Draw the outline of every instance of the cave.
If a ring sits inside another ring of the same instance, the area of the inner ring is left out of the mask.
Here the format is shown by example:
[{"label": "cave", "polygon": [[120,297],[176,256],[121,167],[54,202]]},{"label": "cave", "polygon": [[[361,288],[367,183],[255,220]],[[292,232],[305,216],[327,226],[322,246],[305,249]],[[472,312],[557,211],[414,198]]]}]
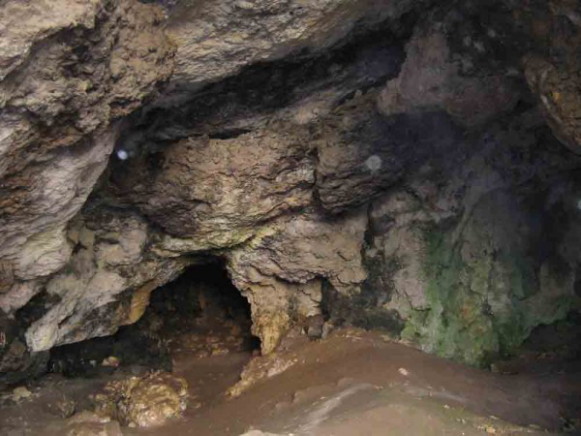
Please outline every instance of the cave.
[{"label": "cave", "polygon": [[152,291],[147,308],[136,324],[121,327],[115,334],[56,347],[51,350],[48,365],[48,372],[62,374],[68,377],[93,377],[121,370],[130,373],[152,370],[172,371],[173,358],[184,350],[197,356],[207,356],[225,354],[232,352],[249,353],[260,350],[260,341],[251,332],[251,317],[249,303],[232,284],[222,263],[217,259],[203,264],[190,266],[174,280]]},{"label": "cave", "polygon": [[4,0],[0,8],[0,434],[85,435],[194,434],[198,436],[329,435],[424,434],[581,434],[581,2],[570,0],[55,0],[48,9],[41,0]]}]

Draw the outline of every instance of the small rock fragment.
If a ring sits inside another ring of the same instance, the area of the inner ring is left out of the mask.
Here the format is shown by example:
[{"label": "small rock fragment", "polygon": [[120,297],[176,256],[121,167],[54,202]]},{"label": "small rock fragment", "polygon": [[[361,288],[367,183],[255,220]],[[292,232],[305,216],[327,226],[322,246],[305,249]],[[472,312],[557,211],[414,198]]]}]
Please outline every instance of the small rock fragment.
[{"label": "small rock fragment", "polygon": [[95,413],[87,411],[83,411],[76,414],[68,420],[66,435],[69,436],[122,436],[122,434],[119,423],[110,419],[109,417],[100,416]]},{"label": "small rock fragment", "polygon": [[76,402],[72,399],[64,395],[62,397],[53,402],[49,403],[46,407],[49,413],[64,419],[71,417],[75,413],[76,409]]},{"label": "small rock fragment", "polygon": [[317,315],[311,316],[307,318],[306,332],[309,339],[313,340],[322,338],[324,325],[325,323],[323,315],[319,314]]},{"label": "small rock fragment", "polygon": [[406,377],[409,376],[409,371],[404,368],[399,368],[398,371],[401,375],[406,376]]},{"label": "small rock fragment", "polygon": [[18,402],[22,400],[30,398],[32,396],[32,392],[27,388],[24,386],[20,386],[15,388],[12,392],[11,398],[14,402]]},{"label": "small rock fragment", "polygon": [[107,367],[111,367],[115,368],[119,366],[120,364],[120,359],[114,356],[109,356],[102,361],[101,366]]}]

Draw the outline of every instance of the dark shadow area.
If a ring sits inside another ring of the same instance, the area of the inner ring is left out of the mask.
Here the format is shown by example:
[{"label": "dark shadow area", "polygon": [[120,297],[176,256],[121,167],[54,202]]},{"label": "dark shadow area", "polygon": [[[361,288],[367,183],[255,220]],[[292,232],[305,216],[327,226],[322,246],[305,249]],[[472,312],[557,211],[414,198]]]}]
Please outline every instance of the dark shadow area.
[{"label": "dark shadow area", "polygon": [[572,311],[565,319],[548,325],[540,325],[534,329],[513,358],[498,363],[496,367],[500,372],[511,374],[523,373],[548,374],[581,373],[581,314]]},{"label": "dark shadow area", "polygon": [[[410,36],[417,16],[409,12],[402,19],[402,25],[393,30],[391,21],[377,24],[370,29],[363,25],[357,27],[343,40],[324,53],[313,53],[308,50],[299,51],[279,60],[260,62],[245,67],[237,74],[206,85],[194,92],[176,106],[165,107],[153,104],[137,111],[128,118],[127,126],[118,142],[118,147],[133,154],[137,153],[136,148],[147,147],[154,143],[160,148],[165,144],[187,137],[209,135],[214,138],[225,139],[231,138],[232,132],[252,130],[254,122],[248,125],[246,119],[254,120],[258,116],[269,114],[295,103],[308,96],[328,89],[337,89],[337,104],[351,97],[357,89],[363,91],[383,85],[388,79],[398,76],[404,57],[404,44]],[[114,159],[111,165],[123,165]],[[228,125],[222,125],[226,118]],[[145,150],[148,154],[153,150]]]},{"label": "dark shadow area", "polygon": [[94,376],[122,369],[137,373],[149,370],[172,371],[172,357],[179,353],[193,353],[198,357],[250,351],[260,348],[259,340],[250,334],[251,316],[249,303],[232,284],[221,261],[190,267],[175,280],[153,291],[150,297],[150,303],[144,314],[136,324],[122,327],[114,336],[98,338],[54,348],[51,352],[48,371],[71,377],[82,376]]}]

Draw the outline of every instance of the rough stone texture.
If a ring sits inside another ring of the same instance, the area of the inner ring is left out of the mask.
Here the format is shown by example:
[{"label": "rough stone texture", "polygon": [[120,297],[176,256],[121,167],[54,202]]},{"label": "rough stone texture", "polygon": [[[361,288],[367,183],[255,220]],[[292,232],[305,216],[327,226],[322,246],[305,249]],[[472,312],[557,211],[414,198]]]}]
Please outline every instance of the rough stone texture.
[{"label": "rough stone texture", "polygon": [[[578,305],[578,194],[574,171],[581,163],[556,143],[539,114],[545,115],[556,137],[576,151],[579,144],[578,4],[569,0],[545,2],[479,1],[454,3],[369,0],[166,1],[167,31],[178,45],[176,74],[171,77],[173,47],[161,29],[162,12],[132,0],[57,1],[45,8],[41,1],[11,1],[0,6],[0,179],[0,326],[7,336],[0,349],[0,371],[34,372],[50,347],[115,332],[120,325],[139,320],[154,289],[172,279],[197,256],[224,257],[233,282],[252,304],[253,332],[261,338],[264,353],[273,351],[287,330],[309,318],[331,315],[332,322],[388,328],[430,351],[477,365],[515,348],[536,325],[558,319]],[[141,105],[158,82],[169,79],[171,86],[160,99],[122,121],[116,121]],[[80,210],[109,160],[108,170],[84,208]],[[116,158],[108,159],[116,142]]]},{"label": "rough stone texture", "polygon": [[74,246],[75,253],[63,271],[53,276],[46,284],[45,313],[27,329],[26,338],[29,349],[33,351],[47,350],[55,346],[114,333],[120,325],[130,324],[138,320],[147,306],[150,293],[158,287],[176,277],[188,263],[188,259],[160,259],[146,249],[152,235],[144,220],[129,213],[121,214],[105,210],[98,210],[80,217],[70,226],[69,237]]},{"label": "rough stone texture", "polygon": [[513,82],[501,71],[496,74],[487,74],[469,75],[464,71],[463,62],[468,63],[469,61],[460,57],[453,58],[445,33],[431,31],[425,35],[425,29],[419,28],[406,48],[407,58],[397,79],[390,81],[382,92],[379,102],[379,109],[387,115],[443,109],[459,123],[470,126],[481,124],[503,112],[507,112],[515,105],[519,95]]},{"label": "rough stone texture", "polygon": [[[158,82],[168,78],[172,68],[173,47],[158,27],[163,14],[158,9],[140,4],[135,0],[111,1],[52,1],[50,6],[35,2],[6,1],[0,7],[0,26],[2,37],[0,48],[0,102],[2,109],[0,120],[0,206],[1,210],[0,261],[2,265],[2,292],[8,290],[14,282],[47,276],[63,267],[71,253],[64,235],[64,226],[80,209],[106,164],[119,130],[109,122],[136,109]],[[15,294],[24,286],[29,290],[31,285],[16,283]]]},{"label": "rough stone texture", "polygon": [[294,321],[321,313],[322,287],[321,279],[325,279],[339,292],[346,295],[357,294],[359,286],[367,277],[360,258],[367,218],[365,213],[359,213],[331,222],[316,216],[300,216],[268,227],[246,245],[231,251],[228,257],[228,268],[234,283],[248,299],[251,305],[253,322],[253,333],[261,338],[262,351],[266,353],[273,351],[282,336]]},{"label": "rough stone texture", "polygon": [[284,352],[279,353],[275,353],[257,357],[251,360],[245,367],[238,382],[227,390],[227,395],[234,398],[242,395],[245,391],[264,380],[268,378],[273,377],[282,373],[294,366],[298,360],[292,353]]},{"label": "rough stone texture", "polygon": [[96,395],[96,414],[119,420],[122,424],[146,428],[161,426],[169,420],[180,416],[187,407],[188,389],[186,380],[168,373],[159,372],[140,377],[133,377],[123,380],[109,382],[104,389],[104,393]]},{"label": "rough stone texture", "polygon": [[122,432],[118,422],[110,419],[109,417],[102,417],[92,412],[86,411],[82,411],[67,420],[66,435],[69,436],[122,436]]},{"label": "rough stone texture", "polygon": [[[555,142],[547,149],[546,135],[538,137],[539,117],[531,112],[513,120],[510,126],[490,127],[488,137],[477,140],[480,152],[475,155],[458,154],[452,162],[432,161],[430,168],[408,182],[409,189],[399,190],[374,203],[370,214],[372,238],[367,253],[368,259],[381,263],[372,270],[375,290],[379,295],[375,303],[385,311],[395,310],[404,322],[403,338],[419,344],[425,350],[472,364],[484,364],[498,355],[508,353],[523,342],[534,327],[563,318],[571,310],[579,309],[580,302],[574,288],[578,258],[576,250],[564,249],[571,234],[577,232],[575,197],[579,187],[566,181],[564,174],[575,169],[579,162],[551,152],[559,147]],[[507,142],[520,148],[522,154],[511,154]],[[445,171],[437,167],[445,163],[452,167]],[[539,190],[544,182],[552,188]]]},{"label": "rough stone texture", "polygon": [[[357,191],[350,183],[349,175],[356,180],[358,146],[380,130],[381,120],[362,133],[352,134],[347,145],[328,135],[333,131],[333,120],[359,117],[352,123],[346,122],[343,131],[347,131],[373,111],[374,93],[341,104],[338,114],[321,114],[306,122],[293,117],[313,100],[309,100],[291,110],[291,120],[284,122],[276,121],[280,114],[251,132],[238,134],[231,138],[195,138],[178,141],[155,152],[137,155],[128,161],[118,162],[111,169],[112,186],[109,193],[140,209],[143,214],[170,234],[161,236],[152,246],[153,252],[164,257],[178,257],[186,253],[228,249],[229,270],[235,284],[250,301],[253,313],[253,331],[261,340],[263,352],[272,352],[292,323],[320,313],[322,278],[343,294],[356,293],[365,277],[360,255],[366,223],[365,212],[330,220],[323,215],[305,211],[313,209],[316,165],[314,149],[318,151],[318,169],[342,165],[347,183],[337,189],[343,202],[332,198],[332,185],[342,178],[328,172],[325,180],[318,174],[317,181],[322,179],[317,198],[325,207],[339,211],[363,202],[394,179],[391,174],[386,181],[375,172],[363,171]],[[341,150],[343,144],[347,158],[324,149]],[[359,115],[360,99],[369,107]]]},{"label": "rough stone texture", "polygon": [[338,107],[320,121],[317,146],[318,156],[316,189],[317,197],[326,211],[336,214],[368,202],[372,198],[395,184],[408,172],[414,172],[427,158],[440,153],[451,153],[460,133],[448,117],[440,113],[429,112],[420,114],[398,115],[387,117],[380,114],[377,109],[377,93],[371,91],[366,94],[359,94],[344,104]]},{"label": "rough stone texture", "polygon": [[4,79],[8,74],[23,64],[35,43],[53,35],[62,30],[74,25],[82,24],[86,27],[92,27],[94,23],[94,17],[97,12],[99,0],[91,1],[55,2],[52,8],[44,8],[40,5],[36,7],[32,5],[23,5],[22,2],[12,1],[5,2],[1,11],[2,25],[1,58],[0,62],[1,68],[0,78]]},{"label": "rough stone texture", "polygon": [[557,137],[575,153],[581,154],[581,63],[576,63],[570,66],[556,66],[548,61],[532,57],[525,60],[525,72],[530,86],[540,97],[541,106],[549,124]]},{"label": "rough stone texture", "polygon": [[304,207],[310,203],[312,195],[311,187],[314,183],[314,165],[306,130],[294,127],[274,124],[267,129],[250,132],[231,139],[191,139],[178,142],[164,149],[155,155],[156,163],[152,165],[150,156],[123,162],[118,166],[119,191],[141,210],[150,220],[172,235],[194,240],[199,249],[217,248],[223,240],[226,247],[246,240],[260,224],[290,211]]},{"label": "rough stone texture", "polygon": [[581,43],[581,5],[577,2],[569,0],[554,0],[550,2],[541,2],[534,7],[516,11],[515,19],[527,32],[534,46],[530,53],[523,57],[523,66],[528,83],[532,91],[537,95],[539,103],[547,120],[555,135],[564,144],[576,153],[580,153],[581,139],[580,109],[581,79],[579,72],[581,68],[581,59],[579,55],[578,48]]},{"label": "rough stone texture", "polygon": [[300,1],[278,0],[261,0],[241,1],[220,0],[199,2],[193,6],[190,1],[181,1],[171,12],[167,31],[178,44],[176,71],[171,83],[177,88],[194,88],[208,81],[213,81],[235,73],[243,67],[254,63],[274,60],[301,50],[319,51],[329,47],[346,35],[360,21],[366,21],[368,25],[389,19],[396,20],[419,3],[408,0],[304,0]]}]

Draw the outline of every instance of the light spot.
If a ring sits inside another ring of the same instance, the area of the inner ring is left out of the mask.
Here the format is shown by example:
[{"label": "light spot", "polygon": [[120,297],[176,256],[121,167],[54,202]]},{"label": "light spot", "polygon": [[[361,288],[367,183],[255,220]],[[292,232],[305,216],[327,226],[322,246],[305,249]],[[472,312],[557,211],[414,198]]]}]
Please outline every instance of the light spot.
[{"label": "light spot", "polygon": [[121,149],[117,151],[117,157],[121,160],[127,160],[129,156],[128,152],[124,150]]},{"label": "light spot", "polygon": [[577,202],[577,207],[580,211],[581,209],[581,200],[580,198]]},{"label": "light spot", "polygon": [[479,41],[476,41],[474,44],[475,49],[481,53],[484,53],[486,51],[485,47],[483,43]]},{"label": "light spot", "polygon": [[372,172],[376,172],[380,169],[382,165],[382,161],[380,157],[376,155],[371,155],[365,162],[366,167]]}]

